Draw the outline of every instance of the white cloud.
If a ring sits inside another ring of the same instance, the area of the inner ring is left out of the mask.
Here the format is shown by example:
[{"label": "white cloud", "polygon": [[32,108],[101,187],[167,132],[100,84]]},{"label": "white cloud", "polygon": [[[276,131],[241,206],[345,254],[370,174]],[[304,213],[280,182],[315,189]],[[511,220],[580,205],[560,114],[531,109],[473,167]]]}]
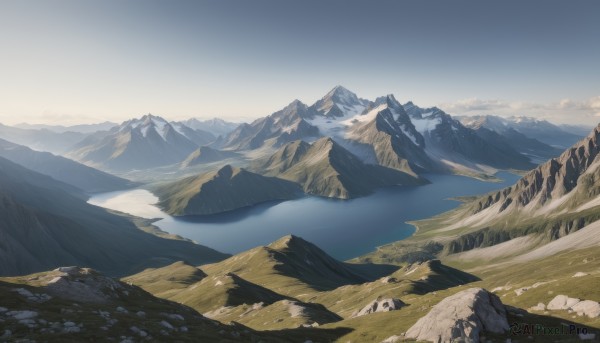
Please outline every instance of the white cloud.
[{"label": "white cloud", "polygon": [[544,119],[559,123],[567,123],[571,124],[582,123],[588,124],[597,122],[600,115],[600,96],[596,96],[583,101],[566,98],[553,103],[544,104],[519,101],[510,101],[499,99],[484,99],[472,98],[460,100],[452,103],[440,104],[439,107],[452,114],[464,115],[492,114],[501,116],[524,115]]}]

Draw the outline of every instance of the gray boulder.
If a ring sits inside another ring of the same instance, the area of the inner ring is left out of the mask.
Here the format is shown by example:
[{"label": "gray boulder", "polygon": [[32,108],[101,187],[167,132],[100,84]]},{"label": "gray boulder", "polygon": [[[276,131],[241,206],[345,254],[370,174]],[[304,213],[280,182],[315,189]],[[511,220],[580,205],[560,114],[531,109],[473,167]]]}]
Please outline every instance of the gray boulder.
[{"label": "gray boulder", "polygon": [[388,298],[386,299],[378,299],[373,301],[364,307],[359,311],[352,315],[352,317],[357,317],[365,315],[372,313],[381,312],[387,312],[397,310],[406,305],[405,303],[398,299],[392,298]]},{"label": "gray boulder", "polygon": [[471,288],[455,294],[444,299],[432,308],[428,314],[417,321],[406,333],[406,337],[424,341],[441,342],[472,342],[477,343],[482,332],[502,333],[507,331],[509,327],[504,306],[497,296],[481,288]]},{"label": "gray boulder", "polygon": [[548,303],[547,308],[549,310],[567,310],[569,309],[576,304],[580,302],[580,299],[576,298],[571,298],[565,295],[558,295]]}]

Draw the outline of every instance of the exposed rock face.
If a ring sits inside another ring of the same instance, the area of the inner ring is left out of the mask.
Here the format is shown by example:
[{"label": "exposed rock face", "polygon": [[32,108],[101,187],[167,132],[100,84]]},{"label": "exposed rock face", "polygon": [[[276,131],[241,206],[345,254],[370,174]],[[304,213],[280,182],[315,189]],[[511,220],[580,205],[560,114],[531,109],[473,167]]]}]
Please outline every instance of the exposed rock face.
[{"label": "exposed rock face", "polygon": [[509,329],[505,308],[497,296],[481,288],[472,288],[460,292],[444,299],[432,308],[428,314],[417,321],[406,333],[406,337],[424,341],[441,342],[455,342],[459,341],[478,342],[481,332],[503,333]]},{"label": "exposed rock face", "polygon": [[596,318],[600,316],[600,303],[590,300],[581,300],[577,298],[571,298],[565,295],[558,295],[548,303],[547,308],[549,310],[570,310],[577,313],[577,315],[581,316],[585,315],[591,318]]},{"label": "exposed rock face", "polygon": [[49,275],[54,277],[46,283],[46,291],[51,294],[58,297],[75,301],[97,303],[102,303],[123,296],[128,296],[129,291],[133,291],[133,288],[111,278],[103,276],[90,268],[68,267],[61,267],[56,269]]},{"label": "exposed rock face", "polygon": [[600,151],[599,141],[600,137],[600,124],[583,140],[566,151],[557,158],[552,159],[527,174],[513,186],[504,189],[481,199],[474,209],[475,214],[497,203],[501,203],[500,212],[512,207],[521,208],[535,202],[535,206],[541,206],[550,200],[559,198],[574,190],[580,182],[580,177],[585,173],[595,160]]},{"label": "exposed rock face", "polygon": [[405,303],[398,299],[392,298],[386,298],[388,299],[375,300],[370,303],[364,307],[359,311],[351,317],[357,317],[373,313],[380,312],[387,312],[397,310],[406,305]]}]

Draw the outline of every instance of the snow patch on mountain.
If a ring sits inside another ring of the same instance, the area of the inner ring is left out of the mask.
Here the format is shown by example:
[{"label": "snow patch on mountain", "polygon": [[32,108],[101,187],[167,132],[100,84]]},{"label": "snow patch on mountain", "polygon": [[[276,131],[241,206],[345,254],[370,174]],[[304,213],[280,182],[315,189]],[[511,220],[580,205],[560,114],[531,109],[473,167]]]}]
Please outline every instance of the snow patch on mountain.
[{"label": "snow patch on mountain", "polygon": [[441,124],[442,120],[441,118],[437,117],[432,118],[426,117],[422,119],[412,118],[412,122],[418,132],[422,134],[431,131],[435,129],[437,125]]}]

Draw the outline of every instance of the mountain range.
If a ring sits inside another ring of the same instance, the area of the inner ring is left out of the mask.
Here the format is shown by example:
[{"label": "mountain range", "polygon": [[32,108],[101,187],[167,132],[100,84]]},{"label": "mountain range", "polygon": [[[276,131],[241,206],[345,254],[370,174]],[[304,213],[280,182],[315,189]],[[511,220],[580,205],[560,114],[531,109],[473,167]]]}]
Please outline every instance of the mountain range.
[{"label": "mountain range", "polygon": [[534,166],[526,155],[522,154],[507,143],[498,145],[499,140],[480,135],[474,130],[465,126],[438,108],[421,108],[410,102],[402,105],[391,95],[378,98],[373,101],[362,99],[343,87],[337,86],[312,105],[306,105],[296,99],[283,109],[249,124],[243,124],[223,139],[214,143],[216,147],[231,150],[251,150],[268,147],[278,148],[294,140],[300,139],[310,141],[320,137],[330,137],[364,161],[400,170],[406,173],[414,175],[425,172],[438,172],[442,171],[472,175],[487,173],[494,169],[528,169]]},{"label": "mountain range", "polygon": [[537,141],[538,143],[531,141],[535,146],[543,147],[539,145],[540,142],[548,146],[556,148],[560,151],[574,144],[589,132],[593,128],[589,127],[571,127],[563,125],[559,126],[544,120],[521,116],[502,117],[490,115],[479,115],[477,116],[461,116],[457,117],[465,126],[473,128],[483,127],[496,132],[509,138],[519,140],[511,144],[516,144],[515,148],[529,146],[523,142],[518,142],[526,138]]},{"label": "mountain range", "polygon": [[208,132],[192,129],[180,123],[170,123],[162,118],[148,114],[139,119],[133,119],[125,122],[107,132],[101,132],[87,137],[66,155],[83,163],[103,169],[119,171],[157,167],[181,162],[200,146],[208,143],[214,140],[214,136]]}]

